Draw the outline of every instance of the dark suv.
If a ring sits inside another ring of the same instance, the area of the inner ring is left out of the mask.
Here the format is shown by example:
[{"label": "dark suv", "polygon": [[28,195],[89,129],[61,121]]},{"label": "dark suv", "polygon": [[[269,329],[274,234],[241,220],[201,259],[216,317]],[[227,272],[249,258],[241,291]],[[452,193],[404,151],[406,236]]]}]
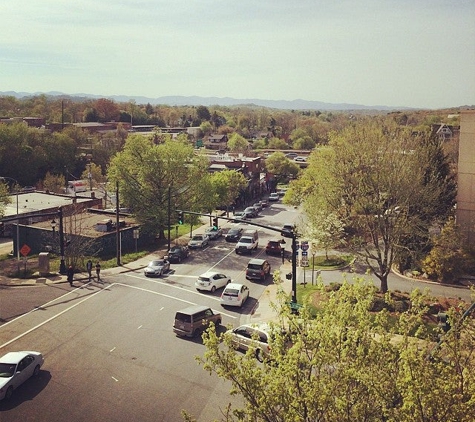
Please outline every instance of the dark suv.
[{"label": "dark suv", "polygon": [[270,275],[271,267],[267,260],[259,259],[255,258],[250,260],[247,266],[246,273],[246,279],[250,279],[255,280],[264,281],[269,273]]},{"label": "dark suv", "polygon": [[168,260],[171,262],[180,263],[181,261],[189,256],[189,249],[187,246],[183,245],[184,246],[176,245],[178,246],[173,246],[168,253]]},{"label": "dark suv", "polygon": [[238,242],[238,241],[242,235],[243,231],[243,228],[239,227],[235,228],[231,228],[228,232],[225,237],[225,240],[228,242]]}]

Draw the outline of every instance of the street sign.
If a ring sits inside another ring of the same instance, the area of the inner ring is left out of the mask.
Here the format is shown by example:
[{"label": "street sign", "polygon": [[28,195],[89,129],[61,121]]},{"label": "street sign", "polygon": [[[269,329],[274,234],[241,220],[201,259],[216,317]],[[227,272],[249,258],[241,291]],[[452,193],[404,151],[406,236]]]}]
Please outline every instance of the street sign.
[{"label": "street sign", "polygon": [[29,253],[30,253],[31,249],[27,244],[25,244],[21,247],[20,252],[25,258]]},{"label": "street sign", "polygon": [[309,245],[308,241],[301,241],[301,249],[304,251],[308,251],[309,247]]},{"label": "street sign", "polygon": [[307,257],[308,256],[308,252],[305,250],[303,250],[302,253],[302,257]]}]

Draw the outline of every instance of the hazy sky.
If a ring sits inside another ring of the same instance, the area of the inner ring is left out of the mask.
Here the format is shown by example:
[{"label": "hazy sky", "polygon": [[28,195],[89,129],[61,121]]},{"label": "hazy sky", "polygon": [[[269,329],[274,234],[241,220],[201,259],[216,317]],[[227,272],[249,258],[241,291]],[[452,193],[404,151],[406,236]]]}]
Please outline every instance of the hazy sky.
[{"label": "hazy sky", "polygon": [[282,100],[302,99],[338,103],[436,108],[475,104],[475,0],[141,0],[1,0],[0,5],[0,91],[84,93],[102,95],[123,95],[155,97],[170,95]]}]

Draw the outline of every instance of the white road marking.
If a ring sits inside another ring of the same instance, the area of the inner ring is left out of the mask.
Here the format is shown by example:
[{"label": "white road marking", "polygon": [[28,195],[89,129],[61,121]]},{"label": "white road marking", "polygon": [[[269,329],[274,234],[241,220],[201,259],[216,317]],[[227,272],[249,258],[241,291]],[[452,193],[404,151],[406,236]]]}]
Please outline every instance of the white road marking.
[{"label": "white road marking", "polygon": [[113,347],[112,350],[111,348],[109,352],[112,353],[116,348],[117,347]]},{"label": "white road marking", "polygon": [[136,329],[141,329],[143,325],[141,325]]},{"label": "white road marking", "polygon": [[115,381],[118,382],[118,378],[117,380],[116,378],[112,376],[111,378]]},{"label": "white road marking", "polygon": [[[119,283],[115,283],[115,284],[134,289],[154,294],[160,296],[166,297],[174,300],[192,305],[198,305],[198,304],[187,300],[178,298],[174,296],[169,295],[158,292],[143,288]],[[215,311],[230,318],[236,319],[238,317],[219,311]]]}]

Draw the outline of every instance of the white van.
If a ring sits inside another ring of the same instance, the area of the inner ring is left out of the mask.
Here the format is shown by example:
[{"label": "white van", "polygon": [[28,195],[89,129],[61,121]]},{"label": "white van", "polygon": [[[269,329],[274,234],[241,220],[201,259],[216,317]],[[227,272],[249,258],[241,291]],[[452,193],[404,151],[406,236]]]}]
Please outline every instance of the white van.
[{"label": "white van", "polygon": [[68,185],[66,189],[66,193],[68,194],[72,194],[80,192],[86,192],[88,188],[88,182],[85,180],[77,180],[73,181],[68,181]]}]

